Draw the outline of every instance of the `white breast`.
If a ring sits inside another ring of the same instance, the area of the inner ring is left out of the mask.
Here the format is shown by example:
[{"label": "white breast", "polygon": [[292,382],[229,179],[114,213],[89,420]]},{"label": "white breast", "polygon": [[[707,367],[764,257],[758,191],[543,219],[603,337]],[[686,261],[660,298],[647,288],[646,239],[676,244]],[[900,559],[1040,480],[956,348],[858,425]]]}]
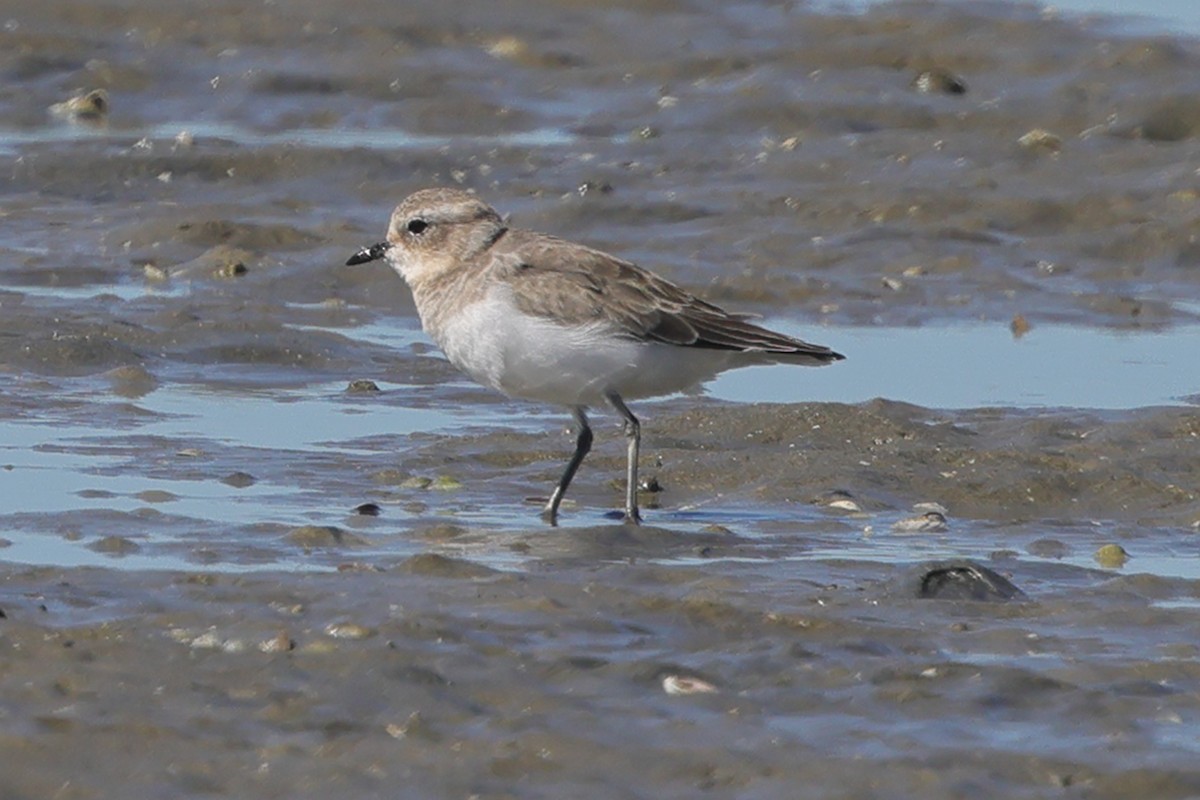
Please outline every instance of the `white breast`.
[{"label": "white breast", "polygon": [[429,331],[452,363],[480,383],[514,397],[581,406],[600,404],[611,390],[626,399],[662,395],[692,388],[733,364],[729,353],[638,341],[618,334],[606,325],[567,326],[548,319],[521,314],[501,286],[480,301],[466,307],[442,323],[438,331]]}]

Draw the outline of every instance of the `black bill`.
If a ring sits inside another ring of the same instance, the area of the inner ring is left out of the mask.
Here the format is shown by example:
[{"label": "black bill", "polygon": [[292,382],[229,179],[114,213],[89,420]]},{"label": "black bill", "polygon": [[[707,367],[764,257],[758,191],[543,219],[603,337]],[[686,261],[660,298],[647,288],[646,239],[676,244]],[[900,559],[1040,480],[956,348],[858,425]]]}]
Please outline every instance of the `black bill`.
[{"label": "black bill", "polygon": [[382,258],[391,245],[386,242],[381,242],[361,249],[349,258],[346,263],[348,265],[357,265],[377,260]]}]

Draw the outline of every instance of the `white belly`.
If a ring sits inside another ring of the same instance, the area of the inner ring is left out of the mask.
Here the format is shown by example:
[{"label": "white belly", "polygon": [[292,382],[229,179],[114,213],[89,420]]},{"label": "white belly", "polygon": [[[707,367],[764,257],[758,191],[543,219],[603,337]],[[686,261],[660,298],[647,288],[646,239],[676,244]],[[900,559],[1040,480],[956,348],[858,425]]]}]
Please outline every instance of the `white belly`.
[{"label": "white belly", "polygon": [[493,295],[464,309],[432,334],[451,362],[478,382],[515,397],[576,406],[600,404],[611,391],[626,399],[663,395],[693,388],[733,364],[730,352],[642,342],[615,334],[609,327],[594,324],[569,327],[549,320],[520,314],[505,298]]}]

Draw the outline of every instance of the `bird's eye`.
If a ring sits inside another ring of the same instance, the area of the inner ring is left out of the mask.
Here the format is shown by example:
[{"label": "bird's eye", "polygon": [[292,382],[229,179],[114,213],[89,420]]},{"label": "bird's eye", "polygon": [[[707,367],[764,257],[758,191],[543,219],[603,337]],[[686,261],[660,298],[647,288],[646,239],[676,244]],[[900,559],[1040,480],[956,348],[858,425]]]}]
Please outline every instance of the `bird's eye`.
[{"label": "bird's eye", "polygon": [[425,220],[418,218],[414,218],[407,223],[406,228],[408,232],[414,235],[419,235],[423,233],[428,229],[429,225]]}]

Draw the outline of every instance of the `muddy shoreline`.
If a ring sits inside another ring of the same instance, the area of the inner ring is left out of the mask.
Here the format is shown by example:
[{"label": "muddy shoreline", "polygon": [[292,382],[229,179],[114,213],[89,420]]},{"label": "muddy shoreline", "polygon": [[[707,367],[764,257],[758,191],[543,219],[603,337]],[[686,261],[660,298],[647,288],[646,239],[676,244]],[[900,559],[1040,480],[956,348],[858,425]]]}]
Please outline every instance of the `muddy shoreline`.
[{"label": "muddy shoreline", "polygon": [[[598,449],[558,530],[535,524],[536,506],[509,507],[506,525],[486,522],[509,493],[552,480],[566,436],[490,432],[428,438],[400,467],[404,474],[457,483],[447,491],[358,470],[378,487],[358,497],[381,505],[380,517],[346,516],[326,527],[250,522],[209,535],[148,507],[128,515],[59,514],[60,534],[98,551],[111,569],[4,566],[0,593],[6,757],[23,765],[3,778],[6,797],[102,796],[108,787],[189,795],[350,791],[357,796],[547,796],[575,791],[632,798],[652,783],[671,795],[786,796],[801,784],[811,796],[874,796],[884,785],[949,797],[975,786],[1005,792],[1081,791],[1092,798],[1152,789],[1161,797],[1187,797],[1200,786],[1190,747],[1179,742],[1197,713],[1194,618],[1200,583],[1188,570],[1173,578],[1160,564],[1193,560],[1200,499],[1178,487],[1200,419],[1193,409],[1146,410],[1106,420],[1087,413],[936,412],[888,403],[759,408],[713,403],[657,419],[647,453],[665,490],[641,530],[604,522],[601,511],[619,506],[620,487],[600,481],[622,471],[619,436]],[[1026,596],[1005,603],[918,599],[914,575],[943,557],[972,559],[1014,582]],[[949,528],[930,532],[895,529],[916,498],[945,504]],[[158,556],[191,563],[184,571],[122,570],[124,560]],[[716,691],[675,697],[663,690],[668,679],[701,680]],[[1096,553],[1116,543],[1132,557],[1106,566]],[[805,430],[803,452],[786,447],[797,430]],[[258,560],[263,566],[245,575],[229,570]],[[269,566],[299,552],[286,573]]]},{"label": "muddy shoreline", "polygon": [[[1197,680],[1193,640],[1163,640],[1148,632],[1183,625],[1194,610],[1160,608],[1153,599],[1173,594],[1169,584],[1060,566],[1011,564],[1013,576],[1034,591],[1035,600],[1013,605],[944,603],[907,598],[890,569],[862,561],[802,566],[787,583],[753,563],[711,568],[641,564],[645,544],[671,533],[649,530],[633,535],[583,530],[573,538],[609,539],[632,563],[597,563],[590,554],[521,574],[497,573],[461,560],[421,556],[375,571],[303,576],[142,575],[139,617],[59,626],[59,620],[104,614],[105,599],[130,592],[112,571],[34,570],[7,575],[6,589],[26,588],[27,598],[6,605],[4,648],[9,757],[24,766],[4,776],[7,797],[98,796],[104,786],[184,794],[296,793],[314,797],[338,787],[360,796],[506,796],[577,791],[636,797],[649,781],[679,796],[698,791],[784,795],[800,784],[815,796],[872,795],[886,785],[950,796],[972,786],[1043,792],[1069,790],[1107,798],[1148,787],[1165,798],[1194,794],[1200,775],[1179,749],[1163,748],[1149,764],[1139,750],[1195,713],[1194,692],[1179,688]],[[1062,734],[1073,725],[1092,729],[1096,750],[1079,751],[1078,736],[1024,755],[1021,738]],[[1159,657],[1130,671],[1132,651],[1100,643],[1136,630]],[[672,697],[661,686],[671,675],[703,680],[716,692]],[[629,722],[636,715],[640,747],[628,749]],[[1110,628],[1114,606],[1122,621]]]},{"label": "muddy shoreline", "polygon": [[[1200,388],[1183,384],[1146,408],[1000,404],[908,403],[882,390],[824,403],[802,394],[832,373],[813,369],[784,404],[683,396],[643,404],[646,527],[615,526],[625,448],[614,421],[598,415],[596,448],[576,480],[559,529],[542,527],[535,513],[571,448],[564,413],[497,398],[457,375],[420,332],[405,286],[385,269],[344,267],[347,255],[379,238],[394,203],[424,185],[465,185],[523,226],[585,242],[638,261],[702,296],[840,350],[849,331],[945,328],[898,361],[934,390],[974,373],[952,363],[990,358],[944,344],[974,325],[1031,343],[1069,327],[1098,337],[1072,359],[1095,358],[1112,336],[1172,336],[1200,324],[1198,43],[1182,37],[1125,33],[1112,19],[1064,16],[1032,4],[899,2],[852,13],[790,5],[663,2],[595,7],[559,0],[482,4],[108,2],[9,0],[0,32],[0,644],[0,797],[9,798],[146,796],[379,797],[1193,797],[1200,793],[1196,612],[1200,605]],[[1195,371],[1191,358],[1165,346],[1110,381]],[[954,586],[974,569],[1020,590],[923,596],[916,586]],[[1002,380],[1027,382],[1016,346]],[[922,578],[945,563],[968,566],[933,582]]]}]

